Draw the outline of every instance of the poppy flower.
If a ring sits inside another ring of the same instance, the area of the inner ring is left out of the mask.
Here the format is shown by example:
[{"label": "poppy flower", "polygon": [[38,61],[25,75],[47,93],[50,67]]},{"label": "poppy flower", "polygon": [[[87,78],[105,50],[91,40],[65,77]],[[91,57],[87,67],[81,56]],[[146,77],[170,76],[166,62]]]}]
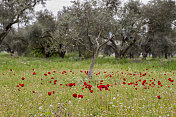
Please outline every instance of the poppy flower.
[{"label": "poppy flower", "polygon": [[33,75],[36,75],[35,71],[34,73],[33,71]]},{"label": "poppy flower", "polygon": [[9,70],[12,71],[12,69]]},{"label": "poppy flower", "polygon": [[78,98],[83,98],[83,95],[78,95]]},{"label": "poppy flower", "polygon": [[161,83],[162,82],[158,81],[158,85],[161,85]]},{"label": "poppy flower", "polygon": [[47,76],[46,72],[44,75]]},{"label": "poppy flower", "polygon": [[161,99],[160,95],[156,97],[159,99]]},{"label": "poppy flower", "polygon": [[70,83],[68,84],[70,87],[75,86],[75,83]]},{"label": "poppy flower", "polygon": [[72,87],[74,85],[71,83],[69,83],[69,86]]},{"label": "poppy flower", "polygon": [[51,94],[51,92],[48,92],[49,97]]},{"label": "poppy flower", "polygon": [[146,82],[146,81],[145,79],[142,83],[143,86]]},{"label": "poppy flower", "polygon": [[48,72],[48,74],[51,74],[51,72]]},{"label": "poppy flower", "polygon": [[73,93],[73,97],[76,98],[77,96],[76,92],[74,95]]},{"label": "poppy flower", "polygon": [[21,84],[21,87],[24,87],[24,84]]},{"label": "poppy flower", "polygon": [[22,77],[22,81],[23,80],[26,78]]},{"label": "poppy flower", "polygon": [[35,91],[32,92],[35,93]]}]

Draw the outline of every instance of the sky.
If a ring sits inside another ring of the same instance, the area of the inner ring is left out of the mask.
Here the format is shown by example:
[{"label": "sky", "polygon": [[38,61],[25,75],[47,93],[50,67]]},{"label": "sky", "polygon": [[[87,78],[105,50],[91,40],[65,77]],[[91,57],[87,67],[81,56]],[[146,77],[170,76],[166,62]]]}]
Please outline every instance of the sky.
[{"label": "sky", "polygon": [[[57,15],[57,11],[62,10],[63,6],[70,6],[71,5],[70,1],[72,0],[47,0],[46,5],[46,7],[44,7],[41,5],[37,5],[35,9],[36,9],[36,11],[44,10],[45,9],[49,9],[47,10],[52,11],[55,16]],[[144,3],[146,3],[150,0],[140,0]],[[123,1],[124,1],[124,0],[120,0]],[[128,0],[125,0],[126,1]]]},{"label": "sky", "polygon": [[45,10],[43,9],[48,9],[50,12],[51,10],[56,17],[58,11],[61,10],[62,10],[63,6],[70,6],[71,5],[71,1],[70,3],[71,0],[47,0],[46,5],[45,6],[47,7],[43,7],[42,5],[37,5],[35,9],[36,11]]}]

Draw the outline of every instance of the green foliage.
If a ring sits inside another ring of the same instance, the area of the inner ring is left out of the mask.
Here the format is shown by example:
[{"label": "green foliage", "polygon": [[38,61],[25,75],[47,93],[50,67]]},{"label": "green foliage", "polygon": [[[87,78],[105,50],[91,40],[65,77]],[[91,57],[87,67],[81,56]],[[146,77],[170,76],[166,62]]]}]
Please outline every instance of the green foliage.
[{"label": "green foliage", "polygon": [[43,58],[43,54],[42,50],[38,49],[33,49],[35,50],[32,50],[30,54],[31,56]]}]

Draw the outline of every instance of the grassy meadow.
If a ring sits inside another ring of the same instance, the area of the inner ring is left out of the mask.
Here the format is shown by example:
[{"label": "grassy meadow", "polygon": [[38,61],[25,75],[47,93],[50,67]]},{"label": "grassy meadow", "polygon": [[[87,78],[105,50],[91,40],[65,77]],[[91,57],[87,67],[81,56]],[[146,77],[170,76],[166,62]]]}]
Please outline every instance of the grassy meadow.
[{"label": "grassy meadow", "polygon": [[113,58],[98,58],[95,63],[93,79],[88,79],[87,76],[91,60],[80,60],[76,57],[67,55],[65,59],[57,58],[53,57],[48,59],[28,57],[23,57],[15,58],[7,54],[0,54],[0,117],[34,117],[32,116],[50,117],[54,116],[61,117],[111,117],[128,116],[141,117],[139,116],[148,117],[168,117],[176,117],[176,61],[173,59],[164,60],[166,59],[149,59],[145,61],[124,59],[125,60],[116,60]]}]

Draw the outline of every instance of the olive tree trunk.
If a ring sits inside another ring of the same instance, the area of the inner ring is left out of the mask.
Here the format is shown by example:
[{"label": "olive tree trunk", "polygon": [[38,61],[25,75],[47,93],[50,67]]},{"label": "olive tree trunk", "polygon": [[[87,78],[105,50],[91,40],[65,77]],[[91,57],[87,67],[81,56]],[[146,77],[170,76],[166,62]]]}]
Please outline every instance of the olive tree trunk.
[{"label": "olive tree trunk", "polygon": [[95,39],[97,47],[96,51],[93,57],[91,62],[89,71],[88,76],[89,80],[90,79],[92,78],[94,63],[95,65],[95,61],[99,54],[100,49],[108,42],[113,39],[114,36],[112,36],[112,37],[107,39],[105,42],[100,45],[98,41],[99,37],[100,39],[101,31],[96,39]]}]

